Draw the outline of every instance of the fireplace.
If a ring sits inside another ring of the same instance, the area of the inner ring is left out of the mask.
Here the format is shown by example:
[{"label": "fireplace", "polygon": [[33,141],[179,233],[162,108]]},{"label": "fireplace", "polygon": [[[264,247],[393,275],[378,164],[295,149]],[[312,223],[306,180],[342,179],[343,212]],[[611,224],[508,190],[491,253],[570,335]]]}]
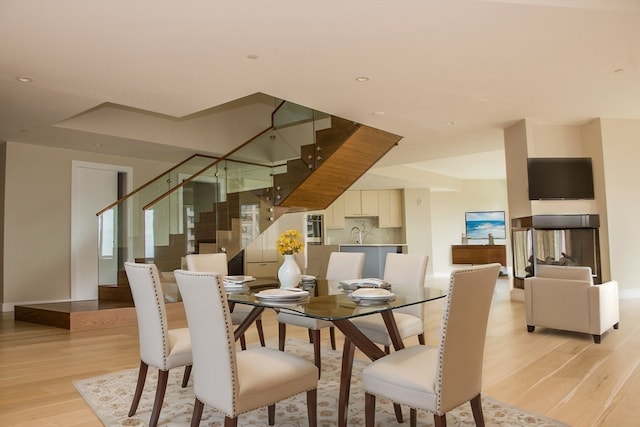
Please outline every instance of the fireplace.
[{"label": "fireplace", "polygon": [[599,215],[583,214],[585,215],[537,215],[511,219],[512,238],[514,288],[524,289],[524,279],[535,275],[536,266],[542,264],[573,266],[587,266],[591,267],[594,283],[598,284],[602,283],[600,259],[599,234]]}]

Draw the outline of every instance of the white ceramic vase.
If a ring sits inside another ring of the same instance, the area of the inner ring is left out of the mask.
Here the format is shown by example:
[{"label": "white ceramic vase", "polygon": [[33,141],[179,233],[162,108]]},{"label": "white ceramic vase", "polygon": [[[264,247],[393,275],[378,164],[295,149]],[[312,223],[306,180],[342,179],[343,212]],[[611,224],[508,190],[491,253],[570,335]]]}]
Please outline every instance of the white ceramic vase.
[{"label": "white ceramic vase", "polygon": [[286,288],[293,288],[297,287],[300,281],[302,273],[295,259],[294,255],[284,255],[284,262],[280,267],[278,271],[278,277],[281,287]]}]

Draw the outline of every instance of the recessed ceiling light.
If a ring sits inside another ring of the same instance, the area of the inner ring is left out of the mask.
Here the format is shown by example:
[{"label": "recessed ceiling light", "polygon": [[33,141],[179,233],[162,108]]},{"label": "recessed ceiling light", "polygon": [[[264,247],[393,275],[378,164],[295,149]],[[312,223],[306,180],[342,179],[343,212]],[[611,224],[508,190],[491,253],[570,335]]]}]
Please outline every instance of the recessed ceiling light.
[{"label": "recessed ceiling light", "polygon": [[614,73],[620,73],[624,72],[624,69],[623,68],[619,68],[615,70],[614,69]]},{"label": "recessed ceiling light", "polygon": [[379,112],[374,112],[373,115],[376,116],[384,116],[385,114],[385,112],[381,111],[377,111]]},{"label": "recessed ceiling light", "polygon": [[446,124],[444,125],[448,126],[452,126],[456,124],[454,121],[449,121],[444,123]]},{"label": "recessed ceiling light", "polygon": [[259,55],[254,54],[251,54],[247,55],[247,58],[253,60],[260,58],[257,56]]},{"label": "recessed ceiling light", "polygon": [[355,78],[355,80],[358,82],[365,82],[369,81],[369,78],[365,76],[360,76]]},{"label": "recessed ceiling light", "polygon": [[30,83],[34,80],[33,79],[27,76],[19,76],[15,78],[20,82],[25,83]]}]

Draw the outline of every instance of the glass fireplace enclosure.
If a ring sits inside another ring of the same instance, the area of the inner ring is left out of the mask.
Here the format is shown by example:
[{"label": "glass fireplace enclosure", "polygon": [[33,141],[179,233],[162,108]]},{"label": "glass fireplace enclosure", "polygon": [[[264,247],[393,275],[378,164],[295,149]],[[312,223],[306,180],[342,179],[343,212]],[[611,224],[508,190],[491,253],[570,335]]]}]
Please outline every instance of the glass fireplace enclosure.
[{"label": "glass fireplace enclosure", "polygon": [[524,289],[524,278],[534,276],[537,265],[545,264],[569,266],[589,266],[592,270],[594,283],[600,284],[602,279],[601,274],[599,238],[599,215],[538,215],[512,219],[512,242],[514,287]]}]

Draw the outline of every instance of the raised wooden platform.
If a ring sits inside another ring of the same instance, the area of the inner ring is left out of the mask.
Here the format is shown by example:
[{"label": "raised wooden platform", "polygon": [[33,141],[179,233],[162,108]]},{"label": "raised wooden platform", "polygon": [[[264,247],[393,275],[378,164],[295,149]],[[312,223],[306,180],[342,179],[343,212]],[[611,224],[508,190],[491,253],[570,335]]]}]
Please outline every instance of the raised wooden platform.
[{"label": "raised wooden platform", "polygon": [[15,320],[28,322],[67,329],[72,331],[109,328],[133,325],[137,324],[135,309],[132,303],[107,301],[89,300],[85,301],[61,302],[40,304],[16,305],[14,309],[14,316]]}]

